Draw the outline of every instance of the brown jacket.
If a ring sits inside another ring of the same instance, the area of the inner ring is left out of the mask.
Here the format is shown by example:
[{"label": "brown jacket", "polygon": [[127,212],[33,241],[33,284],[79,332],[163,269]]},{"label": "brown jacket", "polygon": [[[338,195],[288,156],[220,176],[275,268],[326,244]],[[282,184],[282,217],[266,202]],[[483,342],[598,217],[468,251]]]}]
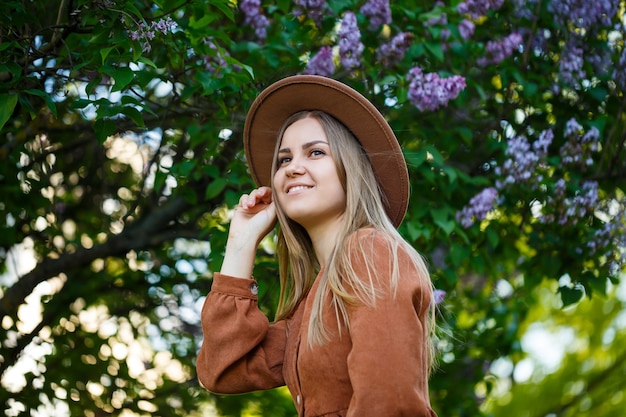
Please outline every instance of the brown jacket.
[{"label": "brown jacket", "polygon": [[[205,302],[202,313],[204,339],[197,361],[197,370],[201,384],[212,392],[229,394],[274,388],[286,384],[291,393],[300,416],[309,417],[318,416],[365,417],[420,416],[437,417],[429,405],[426,324],[432,290],[420,280],[404,251],[399,251],[400,278],[395,298],[389,289],[387,295],[376,300],[375,308],[362,305],[348,307],[350,329],[339,335],[336,317],[330,306],[324,315],[324,323],[336,337],[323,346],[307,347],[307,330],[313,298],[319,283],[319,275],[309,293],[289,319],[271,323],[257,307],[256,284],[255,280],[234,278],[215,273],[212,289]],[[389,262],[390,250],[381,237],[370,229],[357,232],[358,238],[373,239],[372,254],[354,254],[355,258],[374,255],[380,276],[389,276],[391,269]],[[355,267],[356,272],[366,274],[364,269],[357,260]]]}]

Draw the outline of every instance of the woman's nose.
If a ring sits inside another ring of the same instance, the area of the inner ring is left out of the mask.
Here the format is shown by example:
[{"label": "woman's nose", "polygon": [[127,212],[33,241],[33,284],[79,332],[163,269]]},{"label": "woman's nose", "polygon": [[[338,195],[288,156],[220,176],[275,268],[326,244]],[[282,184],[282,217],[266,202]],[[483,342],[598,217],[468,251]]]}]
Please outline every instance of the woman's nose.
[{"label": "woman's nose", "polygon": [[286,174],[290,176],[303,174],[305,170],[304,166],[300,158],[294,157],[290,162],[286,168]]}]

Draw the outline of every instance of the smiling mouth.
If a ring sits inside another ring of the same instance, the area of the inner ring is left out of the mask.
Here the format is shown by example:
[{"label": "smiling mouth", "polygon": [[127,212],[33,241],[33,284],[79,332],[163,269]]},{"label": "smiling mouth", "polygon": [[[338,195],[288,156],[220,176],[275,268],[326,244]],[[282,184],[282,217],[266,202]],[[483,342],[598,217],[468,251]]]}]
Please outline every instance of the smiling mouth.
[{"label": "smiling mouth", "polygon": [[309,186],[299,185],[298,186],[294,186],[289,188],[287,192],[287,194],[291,194],[291,193],[312,188],[312,187]]}]

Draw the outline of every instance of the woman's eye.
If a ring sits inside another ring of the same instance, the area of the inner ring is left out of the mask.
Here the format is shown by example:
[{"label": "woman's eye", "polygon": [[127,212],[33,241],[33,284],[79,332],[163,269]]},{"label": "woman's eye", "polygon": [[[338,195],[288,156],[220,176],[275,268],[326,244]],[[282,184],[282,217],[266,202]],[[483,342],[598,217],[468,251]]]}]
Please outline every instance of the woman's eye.
[{"label": "woman's eye", "polygon": [[325,152],[323,150],[319,149],[315,149],[311,151],[311,156],[320,156],[325,155]]},{"label": "woman's eye", "polygon": [[283,157],[278,159],[278,165],[281,166],[291,161],[291,158],[289,157]]}]

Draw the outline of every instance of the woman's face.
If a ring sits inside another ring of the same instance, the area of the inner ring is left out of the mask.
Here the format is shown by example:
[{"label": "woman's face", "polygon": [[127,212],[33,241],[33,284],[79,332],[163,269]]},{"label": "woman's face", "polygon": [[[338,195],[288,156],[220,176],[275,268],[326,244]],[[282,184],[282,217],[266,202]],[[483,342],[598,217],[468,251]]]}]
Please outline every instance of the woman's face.
[{"label": "woman's face", "polygon": [[340,220],[346,208],[346,194],[339,178],[333,158],[331,154],[328,139],[320,122],[311,116],[296,121],[286,129],[280,144],[277,157],[278,161],[277,170],[274,176],[274,194],[287,216],[308,230],[314,227],[335,226]]}]

